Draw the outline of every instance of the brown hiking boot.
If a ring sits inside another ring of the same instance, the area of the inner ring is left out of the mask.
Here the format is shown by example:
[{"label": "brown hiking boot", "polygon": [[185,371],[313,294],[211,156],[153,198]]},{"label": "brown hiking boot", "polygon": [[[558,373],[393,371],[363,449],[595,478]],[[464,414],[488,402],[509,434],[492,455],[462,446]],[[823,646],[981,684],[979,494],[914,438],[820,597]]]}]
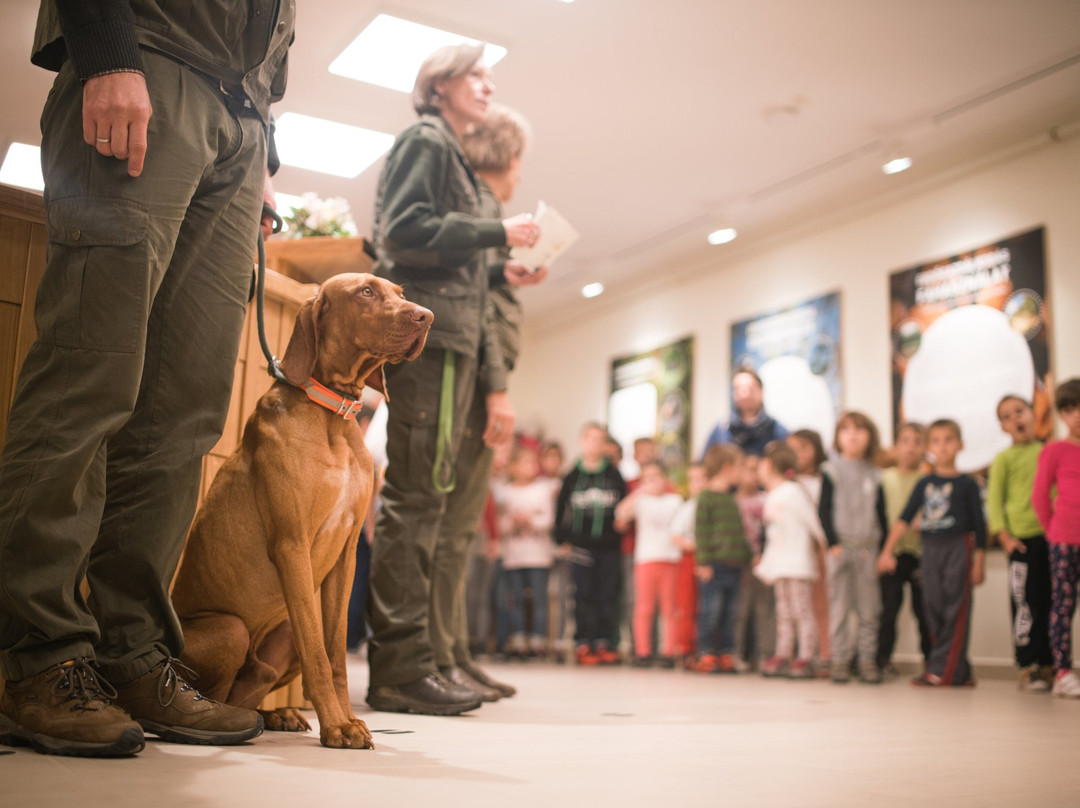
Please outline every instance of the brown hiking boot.
[{"label": "brown hiking boot", "polygon": [[116,702],[130,713],[145,731],[169,742],[210,745],[228,745],[240,743],[260,735],[264,729],[263,718],[256,711],[222,704],[198,693],[179,673],[195,679],[196,673],[175,659],[167,658],[145,674],[127,683],[116,686]]},{"label": "brown hiking boot", "polygon": [[81,658],[57,664],[34,676],[20,681],[9,681],[0,700],[0,743],[15,746],[30,746],[40,753],[74,756],[111,757],[134,755],[145,747],[143,730],[126,712],[111,703],[116,693],[94,670],[87,659]]}]

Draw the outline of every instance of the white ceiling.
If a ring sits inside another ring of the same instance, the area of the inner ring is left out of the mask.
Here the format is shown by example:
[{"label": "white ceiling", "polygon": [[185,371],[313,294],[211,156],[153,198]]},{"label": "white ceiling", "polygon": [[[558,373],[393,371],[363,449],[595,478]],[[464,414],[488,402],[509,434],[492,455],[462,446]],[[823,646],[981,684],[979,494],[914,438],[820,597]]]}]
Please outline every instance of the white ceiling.
[{"label": "white ceiling", "polygon": [[[617,296],[661,273],[704,264],[722,266],[724,256],[834,211],[852,212],[913,188],[935,175],[957,169],[1080,122],[1080,0],[578,0],[570,4],[553,0],[298,0],[297,39],[292,51],[288,94],[276,107],[396,134],[414,119],[407,95],[332,75],[326,67],[377,13],[389,13],[507,46],[510,54],[495,68],[496,99],[519,109],[532,121],[535,136],[518,193],[507,212],[531,211],[540,197],[558,208],[584,236],[556,265],[546,285],[526,291],[527,317],[552,324],[583,315],[593,303],[578,296],[583,283],[600,280]],[[3,0],[0,149],[13,140],[39,144],[37,120],[51,77],[28,61],[37,0]],[[368,235],[380,161],[352,181],[284,166],[275,181],[281,191],[347,197],[361,232]],[[894,144],[915,158],[913,169],[886,177],[879,168]],[[704,236],[719,226],[735,226],[741,235],[733,245],[709,247]]]}]

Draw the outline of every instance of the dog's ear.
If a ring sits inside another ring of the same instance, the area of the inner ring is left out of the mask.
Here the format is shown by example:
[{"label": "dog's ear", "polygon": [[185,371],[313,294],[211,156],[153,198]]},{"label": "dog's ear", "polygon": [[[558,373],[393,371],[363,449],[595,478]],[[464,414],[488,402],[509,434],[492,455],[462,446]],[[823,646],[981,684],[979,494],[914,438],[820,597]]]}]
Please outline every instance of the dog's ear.
[{"label": "dog's ear", "polygon": [[388,402],[389,398],[386,392],[384,369],[384,365],[380,364],[378,368],[371,372],[365,379],[365,386],[369,387],[378,392],[383,396],[384,400]]},{"label": "dog's ear", "polygon": [[297,314],[293,331],[281,362],[280,367],[287,380],[294,385],[300,385],[310,377],[316,363],[318,343],[317,316],[319,298],[316,294],[302,304]]}]

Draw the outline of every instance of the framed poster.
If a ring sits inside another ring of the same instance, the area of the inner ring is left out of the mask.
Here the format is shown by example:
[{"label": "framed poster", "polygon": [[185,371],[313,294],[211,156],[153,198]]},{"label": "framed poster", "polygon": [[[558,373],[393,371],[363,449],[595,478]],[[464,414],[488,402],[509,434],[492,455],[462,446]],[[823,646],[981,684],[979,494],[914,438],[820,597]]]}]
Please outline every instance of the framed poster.
[{"label": "framed poster", "polygon": [[[608,413],[608,429],[623,448],[624,466],[632,465],[633,443],[637,438],[650,437],[655,440],[661,459],[674,484],[681,485],[685,482],[686,468],[690,455],[692,384],[694,337],[687,337],[674,343],[641,353],[614,359],[611,365],[611,380]],[[636,475],[636,468],[626,468],[625,473]]]},{"label": "framed poster", "polygon": [[1012,442],[1000,428],[995,410],[1002,396],[1017,395],[1034,404],[1037,435],[1045,440],[1052,432],[1050,357],[1044,252],[1044,228],[1038,228],[964,253],[893,273],[890,278],[890,311],[892,383],[894,426],[908,419],[926,424],[938,418],[952,418],[960,424],[965,446],[958,458],[958,468],[966,473],[987,468],[996,454]]},{"label": "framed poster", "polygon": [[732,324],[731,346],[732,374],[749,366],[762,380],[765,411],[790,431],[805,428],[813,429],[820,433],[825,444],[831,443],[842,398],[840,319],[840,293],[834,292],[785,308]]}]

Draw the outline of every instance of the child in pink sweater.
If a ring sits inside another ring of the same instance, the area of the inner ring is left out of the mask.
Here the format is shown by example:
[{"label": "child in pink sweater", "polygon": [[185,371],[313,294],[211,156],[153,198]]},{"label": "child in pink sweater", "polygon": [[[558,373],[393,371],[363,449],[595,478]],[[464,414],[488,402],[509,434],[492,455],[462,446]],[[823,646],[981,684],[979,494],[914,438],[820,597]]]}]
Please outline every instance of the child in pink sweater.
[{"label": "child in pink sweater", "polygon": [[[1060,385],[1055,396],[1056,407],[1069,432],[1067,439],[1049,443],[1040,454],[1032,494],[1032,504],[1045,531],[1049,545],[1051,584],[1050,642],[1056,672],[1052,692],[1055,697],[1080,698],[1080,679],[1072,670],[1071,637],[1072,621],[1076,606],[1076,593],[1080,578],[1080,378],[1073,378]],[[1051,492],[1056,486],[1056,497],[1051,498]]]}]

